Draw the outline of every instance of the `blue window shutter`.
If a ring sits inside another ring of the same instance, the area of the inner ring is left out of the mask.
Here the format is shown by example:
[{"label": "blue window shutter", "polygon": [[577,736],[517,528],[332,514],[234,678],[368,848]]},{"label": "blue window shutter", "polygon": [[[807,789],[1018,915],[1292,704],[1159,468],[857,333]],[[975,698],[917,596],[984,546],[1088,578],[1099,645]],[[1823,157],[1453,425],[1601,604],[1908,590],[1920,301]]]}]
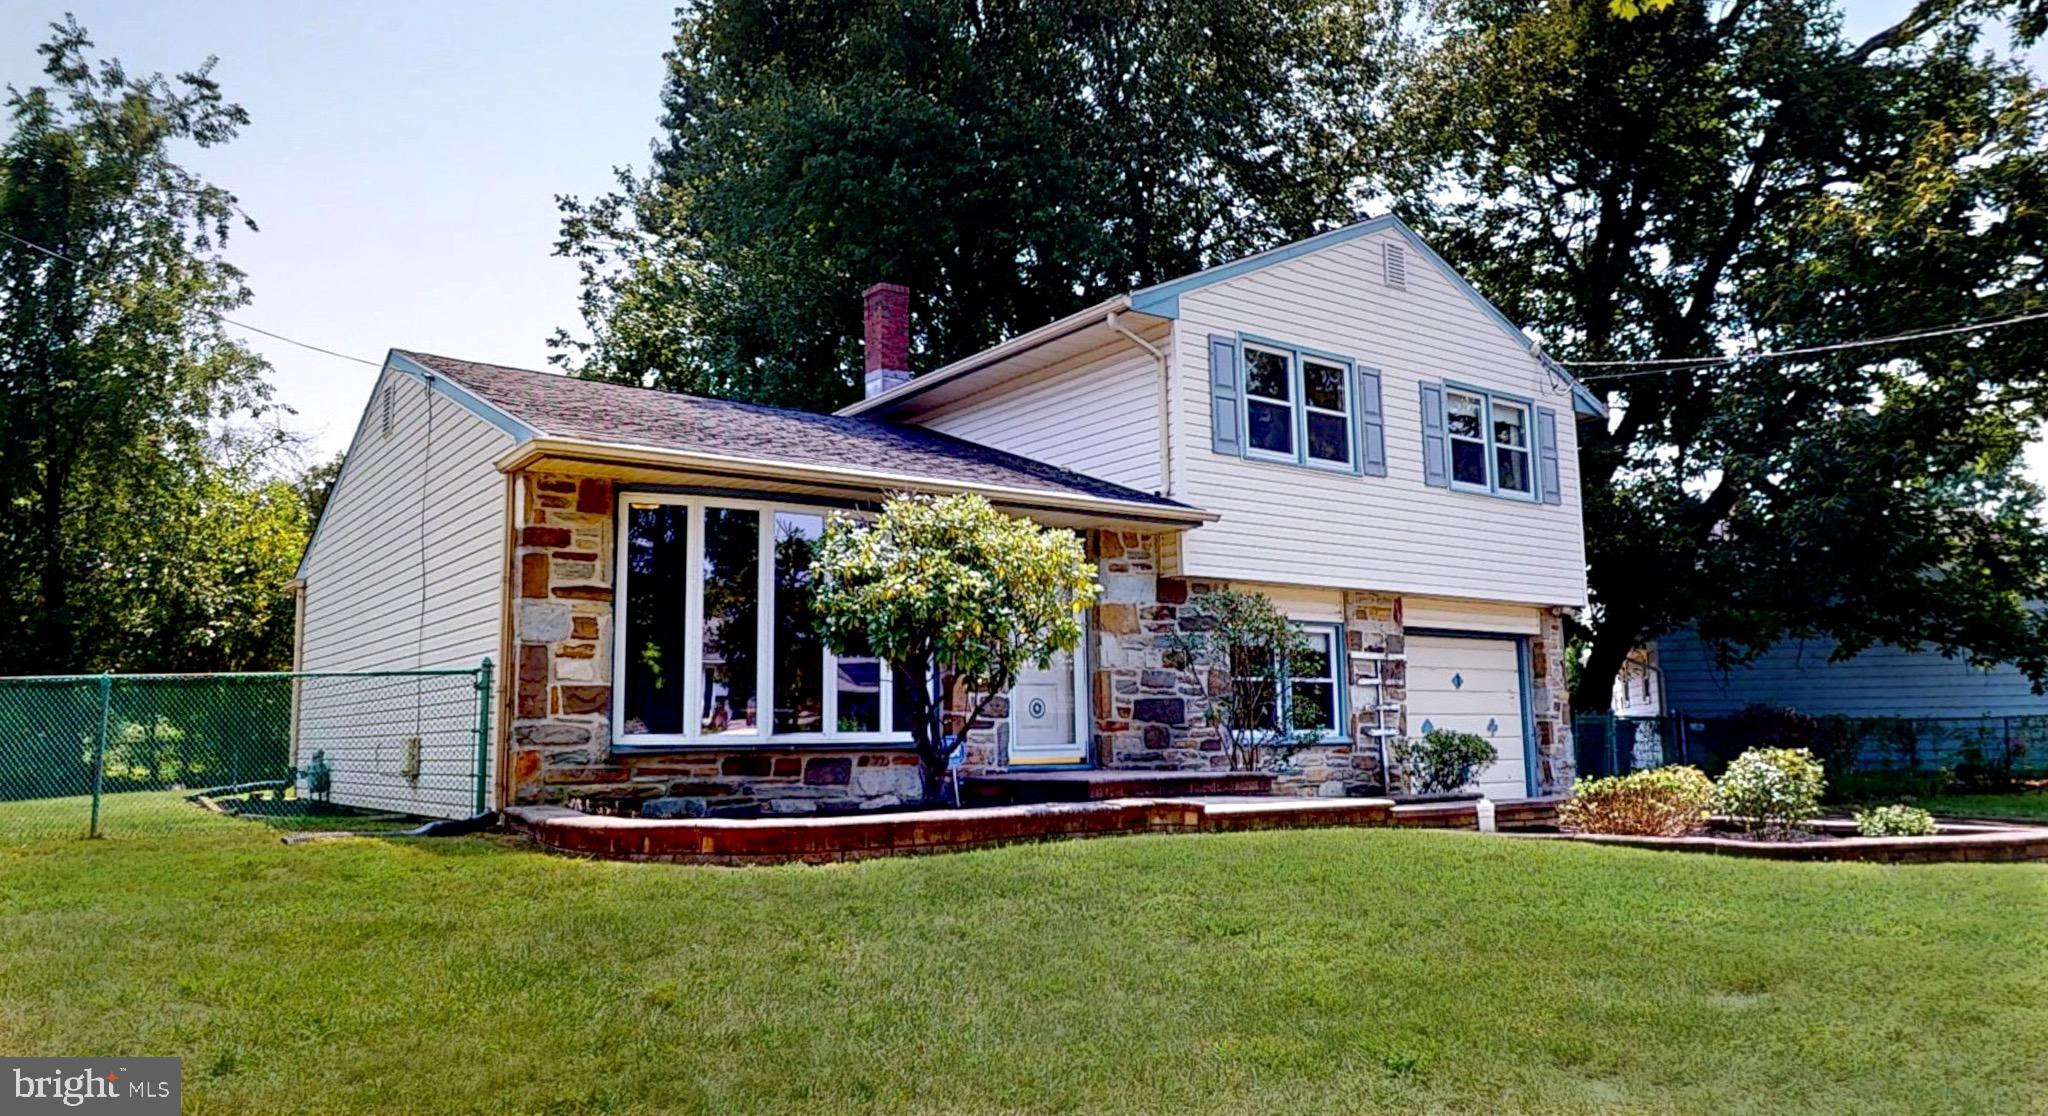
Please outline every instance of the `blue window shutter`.
[{"label": "blue window shutter", "polygon": [[1364,475],[1383,477],[1387,475],[1387,467],[1385,449],[1381,375],[1378,369],[1361,366],[1357,368],[1357,403],[1361,469]]},{"label": "blue window shutter", "polygon": [[1448,441],[1443,391],[1440,384],[1424,382],[1420,386],[1423,435],[1423,466],[1425,485],[1449,488]]},{"label": "blue window shutter", "polygon": [[1216,453],[1241,456],[1243,451],[1240,410],[1242,396],[1236,338],[1220,335],[1211,335],[1209,341],[1212,400],[1212,447]]},{"label": "blue window shutter", "polygon": [[1557,413],[1553,408],[1539,407],[1537,411],[1537,426],[1536,431],[1540,500],[1546,504],[1561,504],[1562,495],[1558,454]]}]

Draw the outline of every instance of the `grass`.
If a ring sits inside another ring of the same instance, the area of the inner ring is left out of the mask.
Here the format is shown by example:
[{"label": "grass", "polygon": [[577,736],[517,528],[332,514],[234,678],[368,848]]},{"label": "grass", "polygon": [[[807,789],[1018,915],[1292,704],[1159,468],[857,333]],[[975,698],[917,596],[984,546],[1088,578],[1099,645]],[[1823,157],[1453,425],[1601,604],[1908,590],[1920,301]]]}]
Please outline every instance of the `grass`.
[{"label": "grass", "polygon": [[569,861],[495,839],[361,840],[283,847],[271,828],[190,811],[170,831],[0,848],[0,1049],[15,1054],[181,1054],[189,1107],[210,1112],[892,1112],[2000,1113],[2038,1111],[2048,1088],[2048,865],[1899,867],[1754,862],[1452,833],[1335,830],[1097,840],[823,868],[729,870]]},{"label": "grass", "polygon": [[1964,794],[1932,796],[1918,800],[1915,804],[1939,816],[2009,819],[2048,822],[2048,790],[2037,790],[2003,794]]}]

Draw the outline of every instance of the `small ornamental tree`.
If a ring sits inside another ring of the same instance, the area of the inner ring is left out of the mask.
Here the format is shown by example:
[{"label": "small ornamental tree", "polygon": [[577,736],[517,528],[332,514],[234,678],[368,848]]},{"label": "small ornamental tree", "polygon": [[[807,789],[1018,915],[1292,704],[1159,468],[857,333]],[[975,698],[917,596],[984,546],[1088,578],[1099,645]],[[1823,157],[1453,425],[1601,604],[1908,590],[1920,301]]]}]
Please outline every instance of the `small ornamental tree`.
[{"label": "small ornamental tree", "polygon": [[931,496],[892,496],[872,523],[836,514],[828,525],[813,564],[814,606],[821,635],[836,653],[878,656],[901,678],[930,679],[942,665],[962,692],[976,696],[954,734],[947,733],[945,704],[928,685],[903,686],[897,694],[910,700],[910,732],[922,762],[925,801],[937,801],[945,770],[962,737],[996,699],[1010,692],[1027,663],[1047,670],[1054,655],[1075,650],[1084,632],[1078,616],[1099,594],[1094,570],[1076,534],[997,511],[980,495]]},{"label": "small ornamental tree", "polygon": [[1233,770],[1255,770],[1321,738],[1321,726],[1315,724],[1315,709],[1287,700],[1292,663],[1310,651],[1306,639],[1268,599],[1256,593],[1225,589],[1197,595],[1184,609],[1177,630],[1167,636],[1164,662],[1172,669],[1190,672],[1203,689],[1206,721],[1220,732]]}]

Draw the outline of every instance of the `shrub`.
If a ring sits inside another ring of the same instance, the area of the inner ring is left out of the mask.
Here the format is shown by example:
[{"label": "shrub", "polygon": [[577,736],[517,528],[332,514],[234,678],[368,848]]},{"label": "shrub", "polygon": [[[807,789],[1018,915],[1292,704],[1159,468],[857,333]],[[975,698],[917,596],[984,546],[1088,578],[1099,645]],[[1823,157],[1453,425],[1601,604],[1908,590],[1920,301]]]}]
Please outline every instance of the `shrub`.
[{"label": "shrub", "polygon": [[1434,728],[1422,738],[1401,740],[1391,750],[1395,760],[1409,779],[1414,790],[1420,793],[1450,793],[1471,782],[1475,774],[1498,759],[1497,750],[1483,738],[1475,734]]},{"label": "shrub", "polygon": [[1815,816],[1826,779],[1819,761],[1806,749],[1751,748],[1732,761],[1717,785],[1714,806],[1721,813],[1743,820],[1751,830],[1790,828]]},{"label": "shrub", "polygon": [[1682,765],[1650,769],[1619,776],[1576,781],[1573,798],[1559,808],[1559,823],[1567,829],[1590,833],[1660,836],[1678,836],[1701,824],[1714,797],[1713,783],[1697,768]]},{"label": "shrub", "polygon": [[1854,814],[1859,835],[1867,837],[1914,836],[1935,835],[1937,828],[1933,816],[1926,810],[1900,804],[1883,806]]}]

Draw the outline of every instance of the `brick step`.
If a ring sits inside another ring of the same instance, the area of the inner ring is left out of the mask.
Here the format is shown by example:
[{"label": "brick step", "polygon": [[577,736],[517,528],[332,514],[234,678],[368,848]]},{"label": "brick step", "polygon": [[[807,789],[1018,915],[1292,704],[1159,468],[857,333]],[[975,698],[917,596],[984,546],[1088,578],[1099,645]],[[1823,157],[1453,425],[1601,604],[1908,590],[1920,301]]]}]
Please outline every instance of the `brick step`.
[{"label": "brick step", "polygon": [[968,805],[1026,804],[1088,801],[1125,798],[1271,794],[1275,777],[1267,772],[1107,770],[1071,770],[1067,771],[1019,771],[972,776],[961,779],[962,803]]}]

